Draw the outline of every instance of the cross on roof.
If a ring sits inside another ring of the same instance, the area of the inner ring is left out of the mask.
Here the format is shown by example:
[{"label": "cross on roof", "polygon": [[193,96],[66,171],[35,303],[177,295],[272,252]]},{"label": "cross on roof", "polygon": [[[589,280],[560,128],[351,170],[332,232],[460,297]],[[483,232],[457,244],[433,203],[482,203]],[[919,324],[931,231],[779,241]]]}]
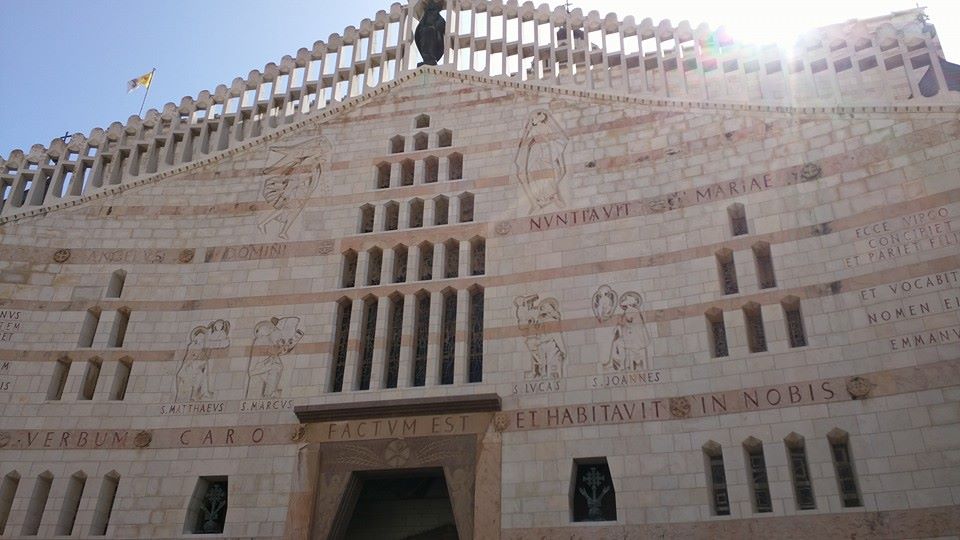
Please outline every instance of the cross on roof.
[{"label": "cross on roof", "polygon": [[565,2],[565,6],[567,13],[570,13],[571,11],[570,9],[572,5],[572,4],[569,0]]},{"label": "cross on roof", "polygon": [[71,137],[71,134],[67,131],[65,131],[65,133],[63,136],[59,137],[57,137],[65,143],[67,143],[69,138]]}]

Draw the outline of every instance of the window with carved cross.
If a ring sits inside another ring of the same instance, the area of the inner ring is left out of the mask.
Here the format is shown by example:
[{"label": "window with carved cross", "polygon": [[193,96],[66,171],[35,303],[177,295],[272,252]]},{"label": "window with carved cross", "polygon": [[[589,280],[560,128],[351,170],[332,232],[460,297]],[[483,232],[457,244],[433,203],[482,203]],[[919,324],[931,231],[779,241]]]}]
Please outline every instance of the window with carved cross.
[{"label": "window with carved cross", "polygon": [[751,302],[744,306],[743,310],[746,327],[748,342],[748,346],[751,353],[763,352],[767,351],[767,346],[761,308],[758,304]]},{"label": "window with carved cross", "polygon": [[816,505],[811,478],[806,455],[804,438],[792,432],[785,440],[787,448],[789,465],[798,509],[802,510],[815,509]]},{"label": "window with carved cross", "polygon": [[606,458],[596,458],[576,459],[573,465],[574,475],[571,493],[572,521],[577,522],[615,521],[617,516],[615,488]]},{"label": "window with carved cross", "polygon": [[426,381],[426,372],[429,332],[429,328],[431,301],[429,293],[422,291],[415,296],[415,309],[413,335],[414,339],[413,348],[412,386],[424,386]]},{"label": "window with carved cross", "polygon": [[735,294],[739,292],[735,265],[732,251],[728,249],[718,251],[716,255],[721,285],[722,294]]},{"label": "window with carved cross", "polygon": [[228,479],[224,477],[201,477],[199,479],[188,509],[188,518],[184,532],[192,534],[223,534],[228,506]]},{"label": "window with carved cross", "polygon": [[714,515],[721,516],[730,515],[730,504],[727,490],[724,464],[723,459],[722,449],[719,444],[711,441],[704,446],[704,452],[706,456],[708,472],[708,484],[710,491],[711,505]]},{"label": "window with carved cross", "polygon": [[440,377],[440,384],[453,384],[454,380],[454,367],[455,351],[457,304],[457,292],[449,289],[442,293],[442,305],[440,366],[441,370]]},{"label": "window with carved cross", "polygon": [[333,367],[330,386],[331,392],[338,392],[342,391],[344,372],[346,362],[352,306],[351,300],[344,298],[337,305],[335,328],[335,333],[333,343]]},{"label": "window with carved cross", "polygon": [[395,294],[390,299],[389,309],[388,326],[386,331],[387,341],[386,345],[385,388],[396,388],[398,384],[402,331],[404,303],[404,297],[399,294]]},{"label": "window with carved cross", "polygon": [[484,308],[484,292],[481,287],[477,286],[470,290],[468,314],[468,367],[469,371],[468,382],[481,382],[483,375]]},{"label": "window with carved cross", "polygon": [[755,438],[751,437],[744,443],[748,464],[748,470],[750,485],[750,490],[753,497],[754,508],[756,512],[761,513],[772,512],[772,503],[762,442]]},{"label": "window with carved cross", "polygon": [[361,328],[361,334],[358,371],[357,376],[357,390],[368,390],[370,387],[373,357],[375,345],[375,334],[377,318],[378,302],[376,297],[369,297],[364,300],[363,309],[363,316]]}]

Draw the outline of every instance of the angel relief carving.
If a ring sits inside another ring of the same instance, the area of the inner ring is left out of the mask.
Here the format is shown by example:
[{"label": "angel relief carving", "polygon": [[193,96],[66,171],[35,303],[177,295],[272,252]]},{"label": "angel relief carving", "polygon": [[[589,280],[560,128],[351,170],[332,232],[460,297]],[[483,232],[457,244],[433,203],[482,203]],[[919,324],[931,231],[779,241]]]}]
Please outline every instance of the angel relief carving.
[{"label": "angel relief carving", "polygon": [[567,175],[565,152],[570,141],[550,112],[541,109],[533,112],[527,119],[514,160],[518,181],[530,205],[529,214],[543,210],[553,206],[560,209],[567,207],[563,193],[563,182]]},{"label": "angel relief carving", "polygon": [[[643,301],[641,295],[634,291],[628,291],[619,296],[609,285],[601,285],[594,294],[592,301],[593,312],[599,323],[604,323],[612,319],[616,322],[611,333],[604,339],[598,339],[601,343],[610,341],[609,354],[600,356],[604,359],[603,366],[606,370],[616,372],[645,370],[650,368],[649,354],[650,338],[643,315],[640,309]],[[609,327],[600,326],[597,333],[605,333],[610,331]]]},{"label": "angel relief carving", "polygon": [[289,229],[303,211],[310,198],[319,185],[326,181],[322,178],[324,165],[329,161],[332,149],[329,139],[312,131],[309,136],[296,138],[284,144],[268,147],[267,161],[261,174],[266,176],[262,190],[262,196],[271,205],[272,210],[258,225],[260,232],[266,234],[271,223],[275,222],[279,224],[278,238],[287,240]]},{"label": "angel relief carving", "polygon": [[204,326],[197,326],[191,332],[189,342],[177,370],[175,384],[176,402],[200,401],[211,398],[213,393],[210,383],[209,359],[211,350],[228,348],[230,344],[229,339],[230,323],[221,318]]},{"label": "angel relief carving", "polygon": [[540,300],[538,295],[517,296],[514,301],[518,328],[525,333],[525,345],[531,356],[531,369],[524,371],[524,378],[528,380],[561,379],[566,356],[566,350],[562,334],[560,330],[561,314],[558,301],[554,298],[547,298]]}]

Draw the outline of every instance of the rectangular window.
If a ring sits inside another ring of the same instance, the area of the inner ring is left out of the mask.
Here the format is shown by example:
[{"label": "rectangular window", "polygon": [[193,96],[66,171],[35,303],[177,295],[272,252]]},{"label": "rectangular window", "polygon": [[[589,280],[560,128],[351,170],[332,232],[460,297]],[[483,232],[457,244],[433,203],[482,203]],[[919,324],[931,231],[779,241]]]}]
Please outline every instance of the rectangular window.
[{"label": "rectangular window", "polygon": [[468,383],[482,382],[483,374],[484,316],[484,290],[478,287],[470,292],[469,316],[468,325],[468,343],[469,347],[468,354],[469,372]]},{"label": "rectangular window", "polygon": [[338,303],[337,308],[335,332],[333,347],[333,367],[330,387],[332,392],[338,392],[342,391],[348,344],[352,306],[352,302],[348,299],[343,299]]},{"label": "rectangular window", "polygon": [[722,291],[724,295],[735,294],[739,292],[734,260],[732,251],[728,250],[724,250],[716,254]]},{"label": "rectangular window", "polygon": [[0,485],[0,535],[4,534],[14,499],[19,485],[20,477],[18,473],[14,471],[7,474]]},{"label": "rectangular window", "polygon": [[226,516],[228,508],[228,479],[224,477],[200,477],[198,481],[189,505],[183,533],[191,534],[220,534],[224,531]]},{"label": "rectangular window", "polygon": [[760,289],[764,289],[776,287],[776,282],[769,243],[761,242],[752,247],[754,254],[758,279],[758,285]]},{"label": "rectangular window", "polygon": [[357,262],[358,257],[356,252],[352,250],[349,250],[343,253],[342,274],[342,279],[341,286],[344,288],[349,288],[354,287],[356,282]]},{"label": "rectangular window", "polygon": [[748,229],[744,206],[738,203],[728,207],[728,213],[731,224],[732,234],[736,236],[748,234]]},{"label": "rectangular window", "polygon": [[753,497],[755,512],[762,513],[772,512],[772,505],[763,449],[761,441],[756,442],[746,447],[750,478],[750,486]]},{"label": "rectangular window", "polygon": [[841,497],[844,507],[859,507],[863,506],[856,480],[847,437],[843,436],[842,438],[834,438],[830,439],[831,451],[840,492]]},{"label": "rectangular window", "polygon": [[64,390],[71,363],[69,359],[61,359],[56,362],[47,395],[47,400],[60,400]]},{"label": "rectangular window", "polygon": [[45,508],[47,503],[53,480],[53,476],[48,470],[38,476],[31,496],[21,533],[23,536],[36,536],[38,532]]},{"label": "rectangular window", "polygon": [[416,299],[414,323],[414,346],[413,367],[412,374],[413,378],[412,383],[413,386],[424,386],[426,381],[426,370],[428,347],[429,332],[430,306],[431,302],[429,294],[424,292],[417,295]]},{"label": "rectangular window", "polygon": [[714,308],[707,312],[706,317],[709,343],[712,357],[724,357],[728,356],[728,345],[723,313],[718,309]]},{"label": "rectangular window", "polygon": [[86,348],[92,347],[95,337],[100,316],[100,312],[99,309],[90,309],[86,312],[77,347]]},{"label": "rectangular window", "polygon": [[746,326],[749,349],[751,353],[763,352],[767,351],[767,345],[765,337],[765,333],[761,310],[760,306],[754,303],[748,303],[743,309]]},{"label": "rectangular window", "polygon": [[116,315],[109,339],[108,347],[122,347],[125,340],[125,336],[129,322],[130,313],[129,309],[123,308],[117,310]]},{"label": "rectangular window", "polygon": [[485,240],[482,238],[475,238],[470,242],[471,256],[470,262],[471,264],[471,275],[476,276],[485,274]]},{"label": "rectangular window", "polygon": [[375,335],[377,319],[378,305],[378,300],[375,298],[368,298],[364,303],[359,357],[360,361],[358,368],[357,385],[357,390],[369,390],[371,379],[373,357],[375,346]]},{"label": "rectangular window", "polygon": [[708,469],[708,485],[710,490],[711,500],[711,504],[714,514],[718,516],[730,515],[730,507],[725,476],[725,469],[723,461],[722,450],[719,445],[714,444],[704,447]]},{"label": "rectangular window", "polygon": [[787,329],[788,337],[790,345],[793,348],[806,346],[807,344],[802,316],[800,306],[800,299],[792,297],[782,301]]},{"label": "rectangular window", "polygon": [[449,290],[441,294],[443,307],[442,312],[441,334],[440,338],[441,342],[441,354],[440,361],[441,365],[440,384],[453,384],[454,380],[454,366],[456,331],[457,299],[457,295],[456,291]]},{"label": "rectangular window", "polygon": [[798,508],[801,510],[816,509],[816,504],[812,486],[812,482],[807,462],[804,443],[801,437],[787,442],[789,465],[794,486],[795,495]]},{"label": "rectangular window", "polygon": [[458,277],[459,267],[459,242],[453,240],[449,240],[444,245],[445,250],[444,273],[444,278],[454,278]]},{"label": "rectangular window", "polygon": [[101,369],[101,361],[98,359],[92,359],[87,362],[87,366],[84,375],[79,398],[81,400],[93,400]]},{"label": "rectangular window", "polygon": [[386,365],[385,388],[396,388],[398,384],[399,367],[400,359],[404,302],[404,297],[400,295],[396,295],[390,299],[389,315],[387,332],[386,357]]},{"label": "rectangular window", "polygon": [[62,504],[60,516],[56,528],[56,534],[60,536],[72,535],[76,518],[86,481],[86,475],[80,471],[70,477],[65,495]]},{"label": "rectangular window", "polygon": [[368,256],[367,273],[367,286],[375,286],[380,284],[383,258],[383,253],[381,249],[377,248],[372,248],[367,252]]},{"label": "rectangular window", "polygon": [[102,536],[106,535],[112,510],[114,506],[117,491],[119,482],[119,475],[115,472],[111,472],[104,476],[101,486],[90,530],[90,536]]},{"label": "rectangular window", "polygon": [[394,258],[393,279],[393,283],[403,283],[406,281],[407,273],[407,267],[408,251],[405,246],[400,245],[400,246],[394,248]]},{"label": "rectangular window", "polygon": [[128,359],[122,359],[118,362],[112,387],[111,387],[109,400],[123,400],[126,393],[132,368],[132,360]]}]

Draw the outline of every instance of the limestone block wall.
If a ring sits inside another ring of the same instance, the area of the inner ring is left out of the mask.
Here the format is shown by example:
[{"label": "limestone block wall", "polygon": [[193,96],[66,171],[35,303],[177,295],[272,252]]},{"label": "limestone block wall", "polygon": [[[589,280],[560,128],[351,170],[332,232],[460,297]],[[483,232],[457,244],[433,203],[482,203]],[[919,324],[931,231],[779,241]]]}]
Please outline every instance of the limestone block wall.
[{"label": "limestone block wall", "polygon": [[[180,537],[198,477],[229,477],[226,536],[281,537],[289,528],[288,507],[300,477],[298,454],[307,442],[397,436],[396,430],[370,435],[371,426],[326,425],[300,433],[293,406],[492,393],[502,396],[502,414],[480,433],[502,437],[501,477],[493,491],[504,538],[529,538],[571,528],[586,536],[601,531],[652,531],[667,524],[710,527],[763,517],[775,533],[836,521],[844,532],[858,529],[841,515],[896,511],[922,535],[946,534],[929,517],[959,502],[956,470],[960,260],[957,255],[958,109],[952,106],[781,110],[701,104],[674,105],[424,70],[382,94],[343,107],[333,116],[290,126],[211,163],[97,200],[4,225],[0,257],[0,398],[4,419],[1,475],[19,475],[4,536],[17,536],[28,519],[37,478],[47,470],[54,477],[38,534],[56,534],[71,475],[81,470],[87,478],[74,528],[84,532],[94,523],[102,478],[113,470],[120,478],[108,536]],[[573,459],[606,457],[616,490],[617,522],[571,524]],[[863,506],[844,509],[827,439],[840,431],[848,437]],[[772,501],[771,515],[754,512],[742,443],[752,436],[763,444]],[[785,441],[792,433],[803,439],[817,508],[797,509]],[[722,447],[731,516],[713,515],[704,447]],[[470,383],[470,293],[483,288],[483,380]],[[417,352],[415,303],[422,290],[429,302],[424,385],[414,386]],[[388,388],[391,297],[404,299],[396,388]],[[718,256],[732,256],[738,291],[725,295]],[[762,288],[755,247],[769,250],[775,284]],[[761,317],[766,351],[751,352],[748,318]],[[418,280],[424,241],[435,247],[430,280]],[[720,314],[725,330],[727,354],[718,354],[710,323]],[[393,270],[399,244],[408,248],[406,279],[397,284]],[[797,345],[786,312],[798,305],[804,345]],[[368,286],[374,247],[382,251],[380,284]],[[343,287],[347,252],[357,253],[354,286]],[[457,298],[453,325],[444,325],[444,293]],[[423,201],[423,227],[409,227],[413,200]],[[446,249],[459,250],[456,277],[446,277]],[[475,240],[484,240],[483,271],[473,274]],[[735,204],[742,205],[747,233],[734,235]],[[124,271],[122,292],[113,298],[110,281],[115,271]],[[473,217],[461,220],[463,194],[472,195]],[[433,225],[444,204],[436,198],[447,197],[447,224]],[[372,232],[365,232],[364,205],[373,206]],[[351,302],[349,325],[337,308],[345,298]],[[452,362],[452,384],[443,384],[445,358]],[[124,316],[130,318],[120,346],[114,346]],[[342,391],[331,391],[342,359]],[[365,321],[369,301],[377,305],[376,320]],[[388,230],[393,202],[398,227]]]}]

